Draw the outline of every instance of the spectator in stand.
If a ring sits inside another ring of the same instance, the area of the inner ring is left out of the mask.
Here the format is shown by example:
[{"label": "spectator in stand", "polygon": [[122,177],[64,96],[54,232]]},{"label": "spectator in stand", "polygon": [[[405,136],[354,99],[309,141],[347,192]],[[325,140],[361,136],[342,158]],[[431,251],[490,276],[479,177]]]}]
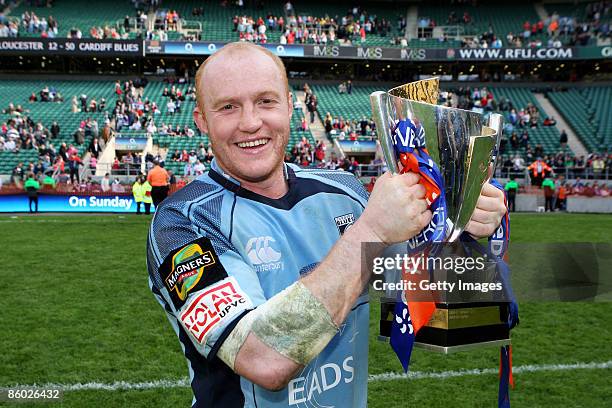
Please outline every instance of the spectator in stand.
[{"label": "spectator in stand", "polygon": [[97,138],[94,138],[90,144],[88,148],[88,152],[90,152],[91,156],[96,158],[96,160],[99,156],[101,152],[101,147]]},{"label": "spectator in stand", "polygon": [[591,197],[595,196],[595,192],[593,186],[592,186],[588,183],[586,183],[581,193],[583,195],[587,197]]},{"label": "spectator in stand", "polygon": [[168,170],[169,186],[176,184],[176,177],[172,171]]},{"label": "spectator in stand", "polygon": [[198,159],[194,165],[193,166],[193,170],[196,176],[198,176],[202,174],[206,171],[206,168],[202,162]]},{"label": "spectator in stand", "polygon": [[325,160],[325,155],[326,147],[325,143],[321,140],[319,140],[316,145],[315,148],[315,157],[317,164],[323,164]]},{"label": "spectator in stand", "polygon": [[519,186],[515,179],[514,175],[511,175],[509,180],[504,187],[505,191],[507,192],[508,204],[509,211],[515,212],[515,202],[516,198],[519,188]]},{"label": "spectator in stand", "polygon": [[50,130],[51,138],[54,139],[58,137],[60,133],[60,127],[56,121],[53,121],[52,126],[51,124]]},{"label": "spectator in stand", "polygon": [[592,169],[594,177],[596,178],[600,178],[605,168],[605,163],[602,158],[598,155],[594,155],[591,164]]},{"label": "spectator in stand", "polygon": [[565,129],[563,129],[560,134],[560,136],[559,140],[561,148],[565,148],[568,142],[568,137],[566,132]]},{"label": "spectator in stand", "polygon": [[176,107],[176,105],[173,99],[171,98],[170,98],[167,103],[167,113],[170,115],[174,115]]},{"label": "spectator in stand", "polygon": [[317,111],[317,106],[318,104],[316,95],[311,95],[306,105],[310,115],[310,123],[314,123],[315,115],[316,109]]},{"label": "spectator in stand", "polygon": [[118,178],[115,178],[115,179],[111,185],[111,191],[114,193],[120,193],[124,192],[124,189]]},{"label": "spectator in stand", "polygon": [[110,186],[110,174],[108,173],[106,173],[102,179],[100,185],[101,183],[101,188],[102,192],[106,192],[110,191],[111,187]]},{"label": "spectator in stand", "polygon": [[45,176],[42,183],[42,187],[45,189],[52,189],[52,190],[56,188],[56,182],[55,180],[49,172],[45,175]]},{"label": "spectator in stand", "polygon": [[70,177],[70,182],[74,185],[76,179],[76,184],[80,183],[79,167],[83,165],[82,159],[78,156],[78,153],[74,152],[69,158],[68,165],[69,163]]}]

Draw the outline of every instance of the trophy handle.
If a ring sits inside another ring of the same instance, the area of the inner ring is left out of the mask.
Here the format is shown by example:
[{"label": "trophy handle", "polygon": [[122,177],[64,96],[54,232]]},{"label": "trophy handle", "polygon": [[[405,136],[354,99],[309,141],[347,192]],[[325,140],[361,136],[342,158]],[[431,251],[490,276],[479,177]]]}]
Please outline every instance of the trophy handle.
[{"label": "trophy handle", "polygon": [[495,145],[492,156],[491,161],[492,170],[491,175],[489,179],[493,177],[499,153],[500,141],[501,143],[503,128],[503,115],[496,113],[491,113],[489,117],[488,127],[493,129],[496,132],[495,137]]},{"label": "trophy handle", "polygon": [[371,93],[370,98],[373,116],[373,119],[376,125],[376,131],[388,169],[394,174],[399,173],[399,168],[395,156],[391,127],[393,124],[393,115],[390,114],[389,109],[389,94],[383,91],[378,91]]}]

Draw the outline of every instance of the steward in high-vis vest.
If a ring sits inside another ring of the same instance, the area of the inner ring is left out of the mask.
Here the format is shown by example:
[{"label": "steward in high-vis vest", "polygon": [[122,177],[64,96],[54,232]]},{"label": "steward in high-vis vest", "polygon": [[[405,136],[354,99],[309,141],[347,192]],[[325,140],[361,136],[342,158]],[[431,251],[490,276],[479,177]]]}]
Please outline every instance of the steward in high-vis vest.
[{"label": "steward in high-vis vest", "polygon": [[137,214],[141,214],[141,203],[144,203],[145,213],[147,215],[149,215],[152,201],[151,192],[152,188],[150,184],[145,180],[143,176],[139,176],[134,184],[132,188],[133,195],[137,208]]}]

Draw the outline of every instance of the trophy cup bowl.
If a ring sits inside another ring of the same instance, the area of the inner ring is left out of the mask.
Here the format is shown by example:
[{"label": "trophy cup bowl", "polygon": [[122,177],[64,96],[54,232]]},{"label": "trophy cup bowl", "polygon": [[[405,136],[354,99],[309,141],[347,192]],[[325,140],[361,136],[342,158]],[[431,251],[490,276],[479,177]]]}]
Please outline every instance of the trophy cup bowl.
[{"label": "trophy cup bowl", "polygon": [[[420,131],[417,138],[439,169],[442,177],[447,211],[445,242],[450,243],[458,241],[473,213],[483,185],[490,179],[490,167],[494,166],[502,130],[502,115],[491,113],[486,125],[484,115],[476,112],[437,105],[439,90],[439,79],[433,78],[403,85],[387,91],[377,91],[370,95],[373,115],[379,140],[388,170],[393,173],[400,173],[397,143],[411,143],[393,131],[399,121],[409,120]],[[486,345],[498,345],[509,344],[509,331],[505,322],[507,304],[493,299],[466,299],[447,293],[435,293],[436,309],[430,321],[418,332],[415,344],[431,350],[448,353]],[[389,337],[397,294],[386,292],[382,299],[380,328],[382,337]],[[447,272],[442,274],[435,272],[435,279],[457,280],[456,274]],[[388,282],[396,282],[400,279],[396,272],[387,272],[383,278]],[[473,279],[490,279],[493,274],[490,270]]]}]

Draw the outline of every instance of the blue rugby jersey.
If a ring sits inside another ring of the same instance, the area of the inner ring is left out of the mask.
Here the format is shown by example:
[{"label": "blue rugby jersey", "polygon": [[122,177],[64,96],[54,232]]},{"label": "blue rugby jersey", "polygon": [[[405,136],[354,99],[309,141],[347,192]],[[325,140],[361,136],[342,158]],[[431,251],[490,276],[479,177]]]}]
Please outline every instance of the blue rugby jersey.
[{"label": "blue rugby jersey", "polygon": [[288,194],[279,199],[270,199],[242,188],[237,181],[224,174],[213,159],[211,170],[165,200],[156,212],[150,229],[147,250],[147,262],[150,288],[161,305],[178,337],[188,363],[194,407],[365,407],[367,403],[368,303],[367,290],[361,295],[338,333],[318,356],[280,392],[267,391],[236,374],[215,355],[224,340],[242,317],[316,267],[327,254],[343,232],[361,215],[368,197],[362,185],[352,174],[340,171],[306,170],[286,163],[285,172],[289,186]]}]

